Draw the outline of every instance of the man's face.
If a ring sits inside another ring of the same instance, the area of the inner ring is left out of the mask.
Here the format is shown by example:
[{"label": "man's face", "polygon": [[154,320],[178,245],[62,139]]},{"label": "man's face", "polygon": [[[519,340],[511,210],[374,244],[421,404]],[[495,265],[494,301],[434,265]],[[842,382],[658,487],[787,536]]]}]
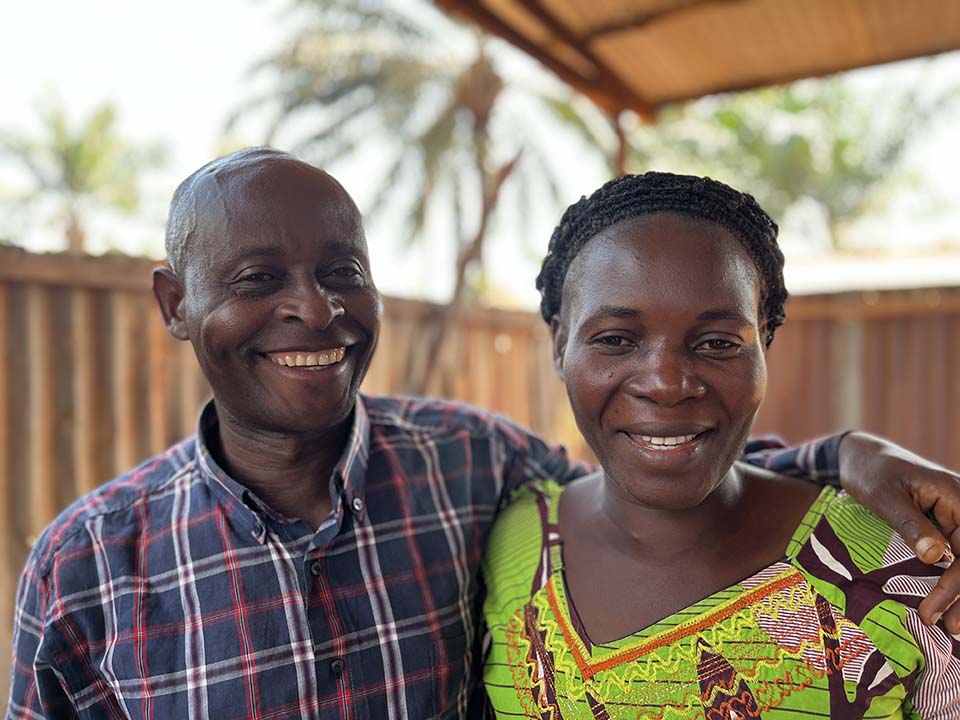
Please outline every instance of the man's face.
[{"label": "man's face", "polygon": [[250,168],[206,178],[197,193],[197,224],[181,270],[182,296],[175,305],[157,291],[172,333],[191,342],[200,365],[213,390],[221,416],[258,431],[286,433],[325,431],[341,425],[349,416],[376,344],[382,307],[380,296],[373,282],[360,215],[351,199],[332,178],[311,167],[291,160],[272,160]]}]

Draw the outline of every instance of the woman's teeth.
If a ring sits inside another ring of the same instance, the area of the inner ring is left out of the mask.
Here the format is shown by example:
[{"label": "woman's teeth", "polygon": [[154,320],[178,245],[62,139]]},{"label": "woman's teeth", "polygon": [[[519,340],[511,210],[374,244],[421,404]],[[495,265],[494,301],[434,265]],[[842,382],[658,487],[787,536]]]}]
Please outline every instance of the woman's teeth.
[{"label": "woman's teeth", "polygon": [[651,445],[661,447],[671,447],[689,442],[696,438],[695,434],[681,436],[663,437],[638,435],[638,437],[645,442]]},{"label": "woman's teeth", "polygon": [[345,354],[346,347],[341,347],[333,349],[320,351],[279,354],[270,354],[270,359],[278,365],[290,367],[317,367],[330,365],[341,361]]}]

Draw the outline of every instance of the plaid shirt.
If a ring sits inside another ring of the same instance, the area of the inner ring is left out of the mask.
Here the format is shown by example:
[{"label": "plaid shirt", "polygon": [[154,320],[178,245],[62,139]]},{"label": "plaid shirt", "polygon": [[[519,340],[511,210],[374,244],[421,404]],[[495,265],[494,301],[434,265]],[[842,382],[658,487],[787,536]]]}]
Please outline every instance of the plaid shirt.
[{"label": "plaid shirt", "polygon": [[[479,707],[471,698],[479,677],[475,641],[480,595],[478,568],[488,529],[508,493],[530,478],[551,477],[566,482],[589,469],[569,462],[564,452],[503,419],[473,408],[448,402],[360,397],[346,449],[330,481],[335,511],[316,533],[299,521],[280,518],[218,467],[203,440],[217,429],[213,403],[202,412],[198,434],[76,502],[45,531],[31,552],[17,594],[11,699],[6,718],[312,718],[463,718]],[[781,470],[829,479],[836,475],[838,436],[813,445],[755,457],[754,461]]]}]

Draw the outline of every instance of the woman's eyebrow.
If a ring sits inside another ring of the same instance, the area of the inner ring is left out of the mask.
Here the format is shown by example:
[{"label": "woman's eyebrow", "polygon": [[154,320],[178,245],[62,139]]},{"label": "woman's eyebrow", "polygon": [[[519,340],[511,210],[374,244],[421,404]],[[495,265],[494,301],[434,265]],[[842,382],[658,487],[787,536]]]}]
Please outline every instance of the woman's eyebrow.
[{"label": "woman's eyebrow", "polygon": [[702,312],[697,317],[697,321],[722,320],[732,320],[742,323],[749,324],[750,320],[744,316],[742,312],[732,308],[721,308]]}]

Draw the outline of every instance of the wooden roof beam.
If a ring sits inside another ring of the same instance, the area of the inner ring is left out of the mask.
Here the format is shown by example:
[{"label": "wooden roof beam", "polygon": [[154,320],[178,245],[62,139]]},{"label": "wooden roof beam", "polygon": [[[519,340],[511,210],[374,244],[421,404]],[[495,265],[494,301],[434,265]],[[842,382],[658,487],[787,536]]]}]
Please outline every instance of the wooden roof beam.
[{"label": "wooden roof beam", "polygon": [[[592,67],[595,75],[586,76],[555,58],[551,54],[517,31],[481,3],[464,0],[436,0],[437,5],[450,12],[457,12],[468,17],[485,30],[503,38],[537,60],[609,114],[616,115],[627,108],[636,112],[645,120],[651,122],[655,119],[657,108],[620,82],[610,70],[596,60],[590,52],[585,52],[578,46],[572,46]],[[569,45],[566,28],[548,13],[543,16],[532,9],[529,2],[524,5],[542,23],[562,41]]]},{"label": "wooden roof beam", "polygon": [[700,6],[714,4],[741,4],[750,0],[683,0],[680,4],[649,12],[630,15],[606,22],[590,29],[583,37],[585,41],[589,42],[607,35],[636,30],[653,23],[688,11]]}]

